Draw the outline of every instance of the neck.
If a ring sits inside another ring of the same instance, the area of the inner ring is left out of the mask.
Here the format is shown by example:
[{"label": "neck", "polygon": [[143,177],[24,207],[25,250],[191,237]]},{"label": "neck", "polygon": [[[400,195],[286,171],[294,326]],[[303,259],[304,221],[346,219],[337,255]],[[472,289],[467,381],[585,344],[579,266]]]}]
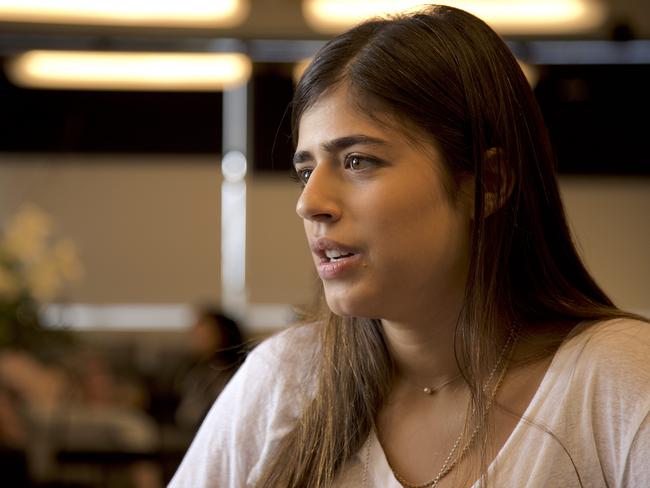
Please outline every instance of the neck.
[{"label": "neck", "polygon": [[454,334],[456,323],[456,314],[450,314],[446,317],[435,316],[425,320],[413,321],[400,321],[382,320],[383,329],[396,367],[396,381],[401,381],[424,387],[434,387],[458,377],[459,373],[454,354]]}]

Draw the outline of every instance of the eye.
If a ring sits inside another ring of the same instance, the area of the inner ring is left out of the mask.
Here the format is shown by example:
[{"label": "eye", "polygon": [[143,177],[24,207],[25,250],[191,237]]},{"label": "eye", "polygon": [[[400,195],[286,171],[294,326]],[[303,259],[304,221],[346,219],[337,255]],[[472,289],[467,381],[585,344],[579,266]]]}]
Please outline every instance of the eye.
[{"label": "eye", "polygon": [[377,163],[373,159],[359,155],[354,154],[346,156],[344,163],[344,168],[356,171],[361,171],[371,167]]},{"label": "eye", "polygon": [[310,168],[306,168],[300,169],[296,168],[294,173],[296,181],[298,181],[300,184],[305,185],[309,179],[314,169]]}]

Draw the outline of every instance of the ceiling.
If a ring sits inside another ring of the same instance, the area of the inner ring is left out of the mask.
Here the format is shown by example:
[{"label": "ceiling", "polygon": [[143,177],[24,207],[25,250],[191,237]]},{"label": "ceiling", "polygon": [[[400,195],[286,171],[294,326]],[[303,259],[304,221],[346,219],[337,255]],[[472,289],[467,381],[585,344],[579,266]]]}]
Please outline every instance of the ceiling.
[{"label": "ceiling", "polygon": [[[251,4],[250,15],[243,25],[236,28],[213,30],[203,29],[197,30],[156,28],[64,26],[9,23],[0,23],[0,53],[34,47],[48,47],[47,43],[83,42],[89,39],[126,43],[147,40],[187,43],[188,39],[209,39],[230,38],[246,40],[255,39],[322,40],[328,36],[314,32],[306,23],[301,12],[301,0],[250,0]],[[580,38],[608,40],[650,39],[650,0],[601,0],[607,5],[609,12],[607,21],[598,29]],[[578,36],[568,36],[574,40]]]}]

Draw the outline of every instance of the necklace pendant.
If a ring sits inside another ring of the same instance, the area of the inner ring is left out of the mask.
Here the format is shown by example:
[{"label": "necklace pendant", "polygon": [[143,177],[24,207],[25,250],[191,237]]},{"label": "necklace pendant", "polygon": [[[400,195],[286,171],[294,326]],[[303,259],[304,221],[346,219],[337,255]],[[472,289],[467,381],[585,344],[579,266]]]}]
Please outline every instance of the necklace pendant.
[{"label": "necklace pendant", "polygon": [[432,388],[428,387],[424,387],[423,390],[424,393],[428,395],[432,395],[434,392],[434,390]]}]

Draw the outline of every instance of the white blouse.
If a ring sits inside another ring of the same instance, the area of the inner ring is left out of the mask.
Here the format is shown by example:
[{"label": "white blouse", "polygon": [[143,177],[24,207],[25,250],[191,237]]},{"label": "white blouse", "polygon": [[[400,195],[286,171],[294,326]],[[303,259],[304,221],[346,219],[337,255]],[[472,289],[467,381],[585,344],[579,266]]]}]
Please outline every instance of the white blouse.
[{"label": "white blouse", "polygon": [[[587,328],[563,343],[556,353],[538,389],[523,416],[533,422],[520,421],[489,467],[490,484],[498,488],[599,487],[650,487],[650,324],[626,319],[615,319]],[[237,488],[253,486],[279,442],[293,427],[302,407],[314,393],[313,357],[318,351],[316,325],[309,325],[287,330],[265,341],[253,351],[211,409],[169,486],[173,488]],[[337,479],[335,488],[361,488],[365,476],[368,488],[401,488],[391,471],[375,434],[371,433],[357,455],[347,463]]]}]

